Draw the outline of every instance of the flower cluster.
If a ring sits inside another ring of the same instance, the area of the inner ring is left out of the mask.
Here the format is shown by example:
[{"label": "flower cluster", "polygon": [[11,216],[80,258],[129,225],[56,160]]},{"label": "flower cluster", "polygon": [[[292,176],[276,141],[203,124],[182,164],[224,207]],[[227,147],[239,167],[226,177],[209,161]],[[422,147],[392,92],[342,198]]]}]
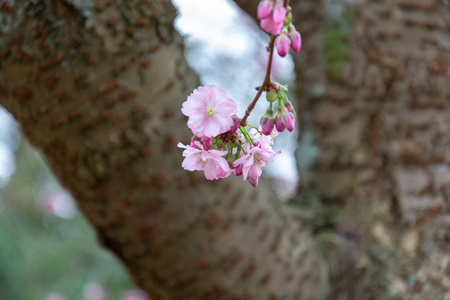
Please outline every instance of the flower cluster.
[{"label": "flower cluster", "polygon": [[258,4],[257,13],[261,28],[270,34],[277,35],[276,42],[276,46],[278,54],[283,57],[287,55],[290,47],[294,52],[299,52],[301,48],[301,36],[292,23],[292,15],[290,12],[290,6],[287,10],[283,4],[283,0],[263,0]]},{"label": "flower cluster", "polygon": [[212,85],[198,87],[183,104],[182,113],[189,117],[188,126],[194,134],[189,146],[178,142],[178,147],[185,149],[182,154],[185,158],[182,164],[183,168],[190,171],[204,171],[205,178],[212,180],[229,177],[232,173],[243,177],[243,181],[248,180],[251,185],[256,187],[263,168],[279,153],[272,149],[273,138],[278,133],[274,130],[270,135],[261,134],[255,127],[248,132],[243,126],[239,126],[239,120],[236,116],[237,106],[235,102],[226,96],[226,92]]},{"label": "flower cluster", "polygon": [[[297,53],[301,47],[301,37],[292,24],[291,8],[288,4],[289,0],[262,0],[258,6],[257,13],[262,28],[271,35],[268,49],[270,53],[267,70],[264,80],[255,97],[248,107],[242,120],[237,117],[237,105],[232,99],[228,98],[225,91],[213,85],[200,86],[190,94],[182,106],[182,113],[188,117],[187,124],[194,135],[189,145],[178,143],[178,147],[184,148],[182,168],[191,171],[203,171],[205,176],[209,181],[228,177],[233,173],[248,181],[252,186],[256,187],[263,168],[281,151],[273,151],[272,146],[274,137],[284,130],[293,131],[295,124],[296,114],[291,102],[287,98],[285,93],[286,87],[270,80],[273,54],[275,45],[280,56],[286,56],[290,47]],[[258,128],[247,124],[247,118],[261,95],[264,90],[269,106],[261,120]],[[273,106],[275,101],[277,106],[275,115]],[[252,127],[247,131],[246,126]]]},{"label": "flower cluster", "polygon": [[[282,132],[286,129],[290,132],[292,132],[295,126],[296,113],[291,102],[288,100],[286,95],[283,90],[285,87],[278,85],[278,92],[273,86],[266,93],[266,98],[270,103],[269,107],[266,111],[265,115],[262,117],[260,122],[263,135],[271,135],[274,127],[275,127],[278,132]],[[278,107],[277,111],[275,115],[273,113],[273,102],[278,99]],[[274,97],[273,95],[277,95]]]}]

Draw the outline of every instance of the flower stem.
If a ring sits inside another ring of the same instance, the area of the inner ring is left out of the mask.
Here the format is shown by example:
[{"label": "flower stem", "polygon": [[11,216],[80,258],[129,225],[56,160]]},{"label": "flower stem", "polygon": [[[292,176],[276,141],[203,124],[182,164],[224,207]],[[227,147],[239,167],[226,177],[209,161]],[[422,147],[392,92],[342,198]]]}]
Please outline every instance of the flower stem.
[{"label": "flower stem", "polygon": [[[267,89],[270,85],[271,81],[270,82],[270,77],[272,65],[274,48],[275,40],[277,36],[273,35],[271,35],[271,39],[270,39],[268,47],[269,51],[269,58],[268,65],[266,71],[265,77],[255,97],[252,102],[251,102],[247,108],[244,116],[241,120],[240,122],[240,126],[246,126],[247,124],[247,119],[260,97],[263,91]],[[284,0],[283,4],[285,8],[287,8],[289,3],[289,0]]]},{"label": "flower stem", "polygon": [[270,77],[272,65],[273,57],[274,47],[276,36],[272,35],[269,44],[268,49],[269,47],[269,58],[268,65],[266,71],[265,77],[255,97],[251,103],[249,105],[246,110],[244,117],[241,119],[240,124],[242,126],[246,126],[247,119],[256,104],[262,93],[268,86],[270,83]]}]

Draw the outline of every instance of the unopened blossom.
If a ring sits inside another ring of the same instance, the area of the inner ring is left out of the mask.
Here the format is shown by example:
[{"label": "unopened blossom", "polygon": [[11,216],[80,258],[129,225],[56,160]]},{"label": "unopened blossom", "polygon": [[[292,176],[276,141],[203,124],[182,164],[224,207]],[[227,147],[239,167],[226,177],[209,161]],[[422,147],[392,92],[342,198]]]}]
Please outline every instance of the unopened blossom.
[{"label": "unopened blossom", "polygon": [[266,114],[261,118],[260,123],[262,131],[264,135],[270,135],[272,131],[274,126],[273,117],[273,111],[270,106],[268,110],[267,108]]},{"label": "unopened blossom", "polygon": [[274,6],[274,9],[272,15],[273,20],[278,23],[283,23],[285,18],[287,14],[287,11],[285,7],[284,6],[283,1],[279,0],[277,0]]},{"label": "unopened blossom", "polygon": [[230,129],[230,131],[234,132],[235,133],[238,129],[240,125],[240,120],[238,116],[237,115],[233,115],[235,116],[232,116],[234,124],[233,125]]},{"label": "unopened blossom", "polygon": [[272,14],[273,6],[273,1],[269,0],[264,0],[260,2],[257,8],[257,16],[260,20],[265,18],[271,15]]},{"label": "unopened blossom", "polygon": [[290,35],[291,47],[293,51],[298,52],[300,51],[302,43],[301,36],[299,32],[295,30]]},{"label": "unopened blossom", "polygon": [[237,105],[232,99],[227,97],[225,91],[213,85],[207,85],[199,87],[191,93],[183,104],[182,109],[183,114],[189,117],[187,124],[194,134],[200,137],[214,137],[229,130],[235,123],[232,116],[237,114]]},{"label": "unopened blossom", "polygon": [[227,161],[222,156],[226,155],[229,152],[225,150],[214,150],[216,149],[205,150],[203,145],[197,140],[195,143],[196,148],[189,145],[186,146],[181,143],[177,145],[180,148],[184,148],[183,155],[185,158],[182,163],[182,167],[188,171],[203,170],[206,178],[209,180],[228,177],[231,173],[231,170],[229,166]]},{"label": "unopened blossom", "polygon": [[283,106],[279,107],[277,111],[275,123],[275,125],[278,131],[281,132],[287,129],[291,132],[294,129],[295,125],[295,119],[293,114],[283,105]]},{"label": "unopened blossom", "polygon": [[276,47],[278,54],[282,57],[286,56],[289,51],[290,44],[290,40],[288,36],[287,32],[284,31],[277,37],[276,42]]},{"label": "unopened blossom", "polygon": [[287,10],[283,5],[283,1],[277,0],[262,0],[258,6],[257,14],[260,21],[260,25],[262,29],[269,33],[276,35],[280,34],[281,30],[283,27],[284,20],[286,16]]}]

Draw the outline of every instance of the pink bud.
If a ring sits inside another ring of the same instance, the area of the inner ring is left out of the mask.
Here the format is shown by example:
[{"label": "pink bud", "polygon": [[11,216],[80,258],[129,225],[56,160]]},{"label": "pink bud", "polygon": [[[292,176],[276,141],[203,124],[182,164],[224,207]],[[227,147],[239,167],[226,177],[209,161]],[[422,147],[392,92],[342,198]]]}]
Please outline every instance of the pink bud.
[{"label": "pink bud", "polygon": [[280,132],[284,131],[286,129],[283,118],[281,116],[277,116],[275,124],[276,126],[277,131]]},{"label": "pink bud", "polygon": [[288,99],[285,104],[285,105],[289,112],[291,112],[293,115],[295,119],[296,117],[296,112],[292,104]]},{"label": "pink bud", "polygon": [[302,43],[301,36],[299,32],[295,31],[290,37],[291,39],[291,48],[294,50],[292,51],[298,52],[300,51]]},{"label": "pink bud", "polygon": [[287,123],[286,122],[287,118],[287,114],[289,114],[289,113],[288,109],[284,106],[278,108],[276,116],[276,120],[275,125],[276,125],[276,129],[280,132],[284,131],[286,128]]},{"label": "pink bud", "polygon": [[294,115],[290,112],[286,114],[286,121],[285,119],[286,129],[290,132],[292,132],[295,126],[295,119]]},{"label": "pink bud", "polygon": [[286,56],[289,51],[289,40],[286,35],[287,34],[282,33],[276,40],[276,46],[278,54],[282,57]]},{"label": "pink bud", "polygon": [[274,22],[273,18],[269,16],[261,20],[260,23],[261,28],[267,32],[268,33],[276,35],[280,34],[281,31],[283,26],[283,22],[280,23]]},{"label": "pink bud", "polygon": [[273,9],[273,3],[270,2],[272,1],[264,0],[260,2],[257,8],[257,16],[260,20],[270,16]]},{"label": "pink bud", "polygon": [[233,115],[232,117],[234,122],[233,126],[230,128],[230,132],[231,131],[235,133],[239,127],[240,125],[240,121],[239,117],[236,116],[238,115]]},{"label": "pink bud", "polygon": [[193,147],[197,147],[195,143],[199,138],[196,136],[195,136],[191,139],[190,146]]},{"label": "pink bud", "polygon": [[208,150],[211,144],[211,142],[213,138],[211,137],[207,137],[205,135],[202,139],[204,145],[204,149],[207,150]]},{"label": "pink bud", "polygon": [[271,118],[267,118],[263,117],[261,119],[261,125],[262,131],[264,135],[270,135],[272,133],[273,127],[274,126],[273,122]]},{"label": "pink bud", "polygon": [[236,176],[241,176],[243,173],[243,166],[241,163],[240,165],[234,168],[234,172]]},{"label": "pink bud", "polygon": [[287,12],[286,8],[283,6],[283,2],[281,1],[279,1],[275,6],[272,17],[275,23],[283,23],[286,16]]}]

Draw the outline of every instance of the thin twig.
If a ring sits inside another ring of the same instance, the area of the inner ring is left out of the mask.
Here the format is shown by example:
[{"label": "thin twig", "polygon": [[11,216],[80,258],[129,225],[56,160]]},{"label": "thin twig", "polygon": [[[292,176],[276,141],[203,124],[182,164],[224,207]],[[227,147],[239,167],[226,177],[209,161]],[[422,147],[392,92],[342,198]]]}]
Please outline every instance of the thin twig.
[{"label": "thin twig", "polygon": [[246,110],[245,115],[241,120],[240,123],[241,126],[246,126],[247,119],[256,104],[262,93],[268,86],[270,83],[270,76],[272,65],[273,57],[274,45],[276,37],[272,35],[269,44],[268,49],[269,47],[269,58],[268,65],[266,71],[265,77],[255,97],[251,103],[249,105]]}]

